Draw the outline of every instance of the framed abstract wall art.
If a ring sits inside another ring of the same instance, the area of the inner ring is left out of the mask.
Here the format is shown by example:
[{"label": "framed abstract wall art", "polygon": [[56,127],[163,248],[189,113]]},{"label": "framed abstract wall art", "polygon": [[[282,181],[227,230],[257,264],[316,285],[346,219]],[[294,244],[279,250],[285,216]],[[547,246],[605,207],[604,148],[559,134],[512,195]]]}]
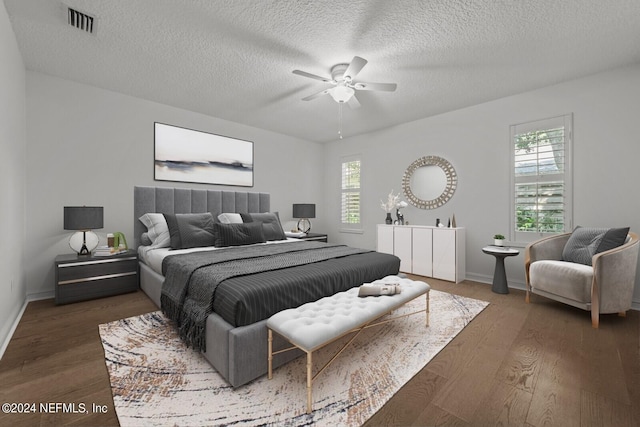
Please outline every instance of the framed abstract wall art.
[{"label": "framed abstract wall art", "polygon": [[154,179],[160,181],[169,181],[199,183],[249,187],[253,187],[253,142],[156,122],[154,122]]}]

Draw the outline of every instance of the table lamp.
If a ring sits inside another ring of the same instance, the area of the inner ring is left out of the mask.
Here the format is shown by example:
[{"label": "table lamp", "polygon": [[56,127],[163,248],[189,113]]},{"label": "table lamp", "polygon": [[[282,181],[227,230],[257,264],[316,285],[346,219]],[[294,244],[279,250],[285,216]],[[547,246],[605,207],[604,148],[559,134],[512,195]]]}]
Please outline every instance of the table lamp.
[{"label": "table lamp", "polygon": [[315,218],[315,204],[293,204],[293,218],[299,219],[297,226],[298,230],[299,230],[305,233],[309,232],[311,228],[311,223],[309,218]]},{"label": "table lamp", "polygon": [[89,255],[91,251],[97,247],[99,240],[97,235],[90,230],[103,228],[103,207],[93,207],[84,206],[80,207],[64,207],[64,230],[78,230],[69,239],[69,246],[80,255]]}]

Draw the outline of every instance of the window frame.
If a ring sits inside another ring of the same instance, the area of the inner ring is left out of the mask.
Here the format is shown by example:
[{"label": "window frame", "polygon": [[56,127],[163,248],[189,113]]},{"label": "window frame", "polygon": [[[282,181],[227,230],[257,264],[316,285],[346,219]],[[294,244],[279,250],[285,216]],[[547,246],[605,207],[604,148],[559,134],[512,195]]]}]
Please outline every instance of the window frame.
[{"label": "window frame", "polygon": [[[572,231],[573,225],[573,114],[569,113],[564,115],[511,125],[509,142],[510,158],[510,224],[509,238],[512,244],[524,246],[528,243],[547,236],[555,235]],[[558,179],[551,179],[555,176],[561,178],[563,185],[563,231],[552,232],[532,231],[517,231],[516,206],[516,185],[529,182],[537,184],[548,182],[558,182]],[[541,174],[531,175],[531,180],[516,175],[516,145],[515,141],[516,135],[536,131],[548,130],[561,125],[564,129],[564,137],[563,146],[564,168],[562,174]]]},{"label": "window frame", "polygon": [[[339,214],[340,218],[340,232],[349,233],[362,233],[362,156],[358,154],[341,157],[340,168],[340,210]],[[346,193],[358,193],[358,216],[359,222],[343,222],[343,214],[346,210],[344,197]],[[345,175],[344,171],[345,163],[358,162],[359,164],[359,171],[360,177],[358,181],[358,187],[354,188],[344,187],[344,181]]]}]

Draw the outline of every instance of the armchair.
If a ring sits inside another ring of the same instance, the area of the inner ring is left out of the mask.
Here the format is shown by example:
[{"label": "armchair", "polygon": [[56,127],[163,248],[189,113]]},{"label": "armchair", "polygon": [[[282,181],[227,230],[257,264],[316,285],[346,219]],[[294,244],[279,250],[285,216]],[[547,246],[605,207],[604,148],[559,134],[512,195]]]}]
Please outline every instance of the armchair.
[{"label": "armchair", "polygon": [[629,232],[624,244],[615,248],[598,253],[592,257],[592,266],[562,260],[563,249],[572,233],[567,233],[544,238],[527,245],[525,250],[526,302],[530,303],[530,294],[533,293],[586,310],[591,312],[592,327],[599,328],[599,314],[617,313],[623,317],[630,308],[635,282],[639,248],[639,242],[637,233]]}]

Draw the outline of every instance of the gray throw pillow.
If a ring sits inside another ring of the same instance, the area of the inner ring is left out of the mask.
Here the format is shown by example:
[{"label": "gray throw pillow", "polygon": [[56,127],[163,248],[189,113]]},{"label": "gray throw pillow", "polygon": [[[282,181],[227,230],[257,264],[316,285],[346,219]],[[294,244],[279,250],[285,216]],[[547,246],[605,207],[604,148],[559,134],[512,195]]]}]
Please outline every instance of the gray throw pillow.
[{"label": "gray throw pillow", "polygon": [[596,254],[618,247],[624,244],[629,233],[630,227],[625,227],[621,228],[612,228],[606,231],[601,240],[595,253]]},{"label": "gray throw pillow", "polygon": [[592,257],[596,254],[624,244],[629,228],[614,228],[610,229],[602,228],[591,228],[579,226],[574,229],[563,250],[562,256],[565,261],[578,263],[586,265],[592,265]]},{"label": "gray throw pillow", "polygon": [[214,223],[214,229],[215,236],[214,245],[217,247],[238,246],[265,242],[262,225],[256,222],[257,223],[232,223],[228,224],[220,223]]},{"label": "gray throw pillow", "polygon": [[214,223],[213,216],[209,213],[198,213],[196,214],[164,214],[169,230],[172,249],[183,249],[197,247],[214,246],[214,231],[213,227]]},{"label": "gray throw pillow", "polygon": [[267,241],[282,240],[286,239],[283,229],[280,222],[278,212],[271,213],[240,213],[244,223],[261,222],[263,228],[264,236]]}]

